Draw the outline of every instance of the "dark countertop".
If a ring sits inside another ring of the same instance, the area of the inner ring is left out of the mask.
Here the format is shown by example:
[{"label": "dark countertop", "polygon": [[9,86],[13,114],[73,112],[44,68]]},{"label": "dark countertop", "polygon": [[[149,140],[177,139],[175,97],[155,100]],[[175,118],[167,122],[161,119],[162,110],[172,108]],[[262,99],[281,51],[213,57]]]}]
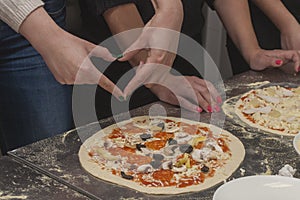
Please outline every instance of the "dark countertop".
[{"label": "dark countertop", "polygon": [[[80,165],[77,153],[80,147],[81,143],[76,131],[71,131],[66,134],[57,136],[20,148],[9,153],[9,155],[51,177],[75,190],[76,190],[94,199],[174,199],[175,196],[151,195],[144,194],[136,191],[100,180],[88,174]],[[264,174],[277,174],[279,169],[283,167],[285,164],[289,164],[298,170],[294,177],[300,178],[300,160],[292,145],[292,137],[283,137],[272,134],[268,134],[257,129],[251,128],[242,123],[234,117],[227,117],[223,128],[229,131],[238,137],[244,144],[246,151],[245,159],[239,169],[228,179],[236,178],[247,175]],[[245,73],[237,76],[225,82],[227,98],[235,96],[261,85],[255,82],[262,82],[267,81],[279,83],[291,83],[300,85],[300,77],[283,73],[279,70],[272,69],[260,73],[251,71]],[[134,110],[130,113],[134,116],[137,115],[147,115],[149,109],[156,105],[160,105],[164,107],[169,116],[180,116],[180,110],[176,107],[158,102]],[[176,199],[197,199],[201,200],[212,199],[213,193],[221,184],[198,193],[189,193],[176,196]],[[79,128],[83,131],[89,133],[96,133],[99,129],[98,122]],[[100,121],[101,128],[114,123],[113,117]],[[211,114],[207,113],[202,113],[200,121],[207,122],[211,120]],[[181,113],[185,118],[193,118],[195,114]],[[125,117],[121,114],[119,118]]]},{"label": "dark countertop", "polygon": [[43,199],[47,200],[54,199],[59,199],[63,200],[68,199],[72,200],[73,199],[88,199],[81,194],[70,189],[66,186],[34,170],[33,170],[26,166],[17,162],[13,159],[9,157],[5,156],[0,158],[0,195],[0,199],[6,199],[4,200],[15,199],[37,199],[41,200]]}]

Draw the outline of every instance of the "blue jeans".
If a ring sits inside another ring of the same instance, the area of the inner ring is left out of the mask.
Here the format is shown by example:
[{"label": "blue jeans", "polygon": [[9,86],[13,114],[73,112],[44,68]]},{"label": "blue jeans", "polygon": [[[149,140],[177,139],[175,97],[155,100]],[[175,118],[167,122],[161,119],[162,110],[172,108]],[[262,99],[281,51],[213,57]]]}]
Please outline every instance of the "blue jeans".
[{"label": "blue jeans", "polygon": [[[48,68],[40,55],[30,44],[25,38],[15,32],[4,22],[0,21],[0,142],[2,153],[16,148],[63,132],[73,128],[72,111],[72,87],[58,83]],[[62,27],[65,25],[65,0],[45,0],[45,8],[51,17]]]}]

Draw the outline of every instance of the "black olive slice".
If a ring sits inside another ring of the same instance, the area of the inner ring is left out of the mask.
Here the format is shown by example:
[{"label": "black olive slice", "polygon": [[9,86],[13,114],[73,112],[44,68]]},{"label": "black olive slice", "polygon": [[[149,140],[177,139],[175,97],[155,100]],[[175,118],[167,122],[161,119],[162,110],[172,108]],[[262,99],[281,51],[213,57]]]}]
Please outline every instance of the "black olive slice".
[{"label": "black olive slice", "polygon": [[201,169],[202,172],[207,173],[209,172],[209,167],[208,167],[204,165]]},{"label": "black olive slice", "polygon": [[193,147],[190,145],[188,144],[184,144],[179,147],[181,152],[184,153],[191,153],[193,151]]},{"label": "black olive slice", "polygon": [[149,134],[143,133],[145,134],[141,134],[140,137],[143,141],[145,141],[153,137],[151,136],[153,135]]},{"label": "black olive slice", "polygon": [[133,180],[134,177],[130,175],[125,174],[122,170],[121,173],[122,178],[129,180]]},{"label": "black olive slice", "polygon": [[136,144],[136,149],[140,151],[142,151],[141,148],[145,148],[147,147],[143,144]]}]

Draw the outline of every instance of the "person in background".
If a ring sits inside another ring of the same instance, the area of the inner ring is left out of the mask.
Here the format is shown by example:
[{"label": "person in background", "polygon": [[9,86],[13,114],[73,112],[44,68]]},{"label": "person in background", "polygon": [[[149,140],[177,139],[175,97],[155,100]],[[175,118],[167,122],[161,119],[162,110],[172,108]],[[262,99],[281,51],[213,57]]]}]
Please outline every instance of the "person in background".
[{"label": "person in background", "polygon": [[[300,6],[299,2],[292,0],[250,0],[249,3],[251,14],[251,19],[259,45],[261,48],[269,50],[277,49],[292,50],[300,50]],[[246,61],[242,56],[239,50],[233,42],[229,36],[227,42],[227,47],[233,71],[234,75],[251,69],[249,65]]]},{"label": "person in background", "polygon": [[[177,0],[171,1],[159,0],[155,1],[113,0],[103,0],[99,1],[95,0],[80,1],[83,22],[85,29],[90,31],[83,37],[95,43],[99,43],[111,36],[132,29],[147,27],[151,27],[166,28],[177,31],[181,31],[194,39],[201,44],[202,30],[204,23],[204,17],[200,14],[205,0]],[[118,61],[123,61],[128,60],[131,66],[127,63],[115,63],[107,71],[107,76],[116,81],[132,67],[138,66],[141,61],[146,63],[159,63],[173,68],[184,76],[178,77],[177,85],[184,85],[186,79],[193,89],[191,93],[182,90],[178,89],[175,95],[168,89],[158,84],[147,84],[146,87],[142,87],[135,91],[131,99],[131,109],[155,101],[159,99],[165,102],[177,105],[179,104],[188,110],[195,112],[215,112],[220,111],[219,105],[223,100],[215,88],[211,83],[200,78],[199,72],[189,63],[180,57],[165,51],[144,48],[143,50],[127,54]],[[104,118],[103,113],[109,113],[110,100],[107,98],[105,105],[101,101],[96,101],[97,110],[102,110],[106,106],[108,112],[100,112],[97,114],[99,119]],[[135,41],[127,41],[117,41],[123,45],[121,49],[128,46]],[[100,88],[98,91],[99,98],[103,99],[103,92]],[[197,100],[191,100],[192,93],[197,94]],[[125,87],[124,95],[131,92],[133,87],[128,91]],[[192,23],[196,21],[201,23],[196,26]],[[177,43],[174,40],[170,42]]]},{"label": "person in background", "polygon": [[[0,138],[1,152],[3,153],[16,148],[56,134],[62,133],[73,128],[72,109],[72,84],[94,84],[98,84],[111,93],[115,87],[113,83],[99,72],[86,57],[93,49],[93,54],[110,62],[114,61],[115,59],[106,48],[97,46],[91,43],[74,36],[64,30],[65,20],[65,0],[28,0],[24,1],[14,0],[0,0],[0,92],[1,96],[0,101]],[[122,90],[116,89],[114,94],[117,98],[123,95]],[[82,63],[85,65],[84,69],[79,69]]]},{"label": "person in background", "polygon": [[[170,8],[164,10],[164,6],[159,6],[160,0],[155,0],[151,1],[145,0],[81,0],[82,14],[86,25],[89,21],[92,24],[95,42],[100,42],[110,36],[125,31],[137,28],[146,27],[154,27],[169,28],[173,30],[180,30],[180,24],[182,21],[182,27],[181,31],[194,38],[195,32],[191,31],[197,28],[196,35],[200,36],[195,39],[201,44],[201,29],[204,23],[202,14],[202,6],[204,1],[195,0],[162,1]],[[262,49],[258,44],[250,19],[248,4],[247,0],[238,1],[234,0],[211,0],[206,2],[216,9],[224,24],[229,34],[253,70],[262,70],[268,67],[279,67],[286,63],[293,62],[295,69],[299,67],[299,54],[295,51],[284,51],[280,50],[270,51]],[[185,77],[193,86],[194,91],[199,96],[196,104],[199,104],[200,110],[195,104],[195,102],[188,102],[186,108],[190,110],[195,110],[212,112],[221,110],[218,104],[223,100],[215,93],[210,92],[215,90],[212,84],[203,80],[197,73],[198,77],[190,76]],[[146,62],[158,63],[172,67],[180,72],[183,70],[190,71],[189,75],[195,75],[191,67],[187,67],[188,63],[184,62],[177,63],[178,56],[174,61],[175,56],[163,51],[151,50],[149,59],[149,49],[145,48],[141,51],[136,51],[126,54],[120,61],[128,60],[132,66],[136,66],[141,62]],[[159,85],[145,85],[161,100],[176,105],[179,103],[176,99],[179,95],[174,96],[167,90]],[[105,27],[110,29],[105,38],[97,33]],[[138,40],[142,43],[148,43],[144,41],[150,38],[143,33]],[[128,46],[133,41],[117,41]],[[111,75],[114,76],[123,68],[116,66],[117,70]],[[186,94],[183,98],[188,101],[190,94]],[[161,56],[162,60],[154,59]],[[134,42],[134,46],[140,46]],[[145,98],[145,92],[141,92]],[[145,103],[149,103],[147,97]],[[98,22],[93,22],[96,18]],[[127,94],[126,89],[123,93]],[[160,35],[156,34],[157,38]],[[187,75],[183,72],[182,74]]]}]

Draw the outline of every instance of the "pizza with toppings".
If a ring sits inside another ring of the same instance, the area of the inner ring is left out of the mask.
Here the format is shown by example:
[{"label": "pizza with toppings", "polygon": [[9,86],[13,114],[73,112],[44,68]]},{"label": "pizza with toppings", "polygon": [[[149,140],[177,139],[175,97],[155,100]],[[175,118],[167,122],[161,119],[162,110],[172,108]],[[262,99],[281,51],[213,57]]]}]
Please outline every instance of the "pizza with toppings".
[{"label": "pizza with toppings", "polygon": [[155,194],[175,194],[196,191],[200,191],[215,185],[223,181],[227,178],[238,168],[244,157],[245,153],[243,145],[237,138],[228,132],[212,125],[202,123],[179,118],[167,117],[154,117],[142,116],[110,126],[102,130],[91,137],[82,144],[79,153],[79,158],[83,168],[93,175],[99,178],[113,183],[131,188],[141,192]]},{"label": "pizza with toppings", "polygon": [[282,135],[293,136],[300,131],[300,87],[293,88],[291,87],[273,86],[252,90],[249,92],[241,96],[241,97],[237,102],[235,106],[235,112],[239,117],[243,121],[251,126],[261,129],[265,131],[273,133]]}]

